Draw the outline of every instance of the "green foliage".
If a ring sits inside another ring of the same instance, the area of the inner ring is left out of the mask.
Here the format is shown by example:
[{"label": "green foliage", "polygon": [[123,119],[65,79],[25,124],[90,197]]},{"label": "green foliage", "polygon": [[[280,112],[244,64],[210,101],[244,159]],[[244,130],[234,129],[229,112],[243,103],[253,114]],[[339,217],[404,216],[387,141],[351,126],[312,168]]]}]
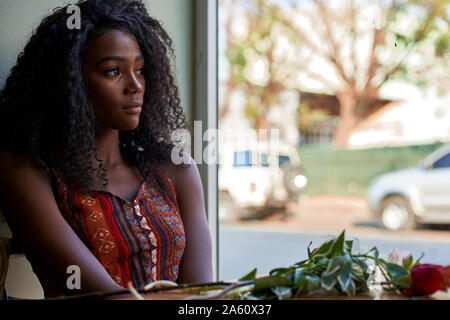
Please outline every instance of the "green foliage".
[{"label": "green foliage", "polygon": [[311,110],[307,104],[300,104],[296,110],[297,114],[298,123],[298,127],[301,134],[305,134],[309,132],[310,128],[315,124],[321,123],[327,119],[328,113],[323,110]]},{"label": "green foliage", "polygon": [[254,280],[256,277],[257,272],[257,268],[254,269],[246,275],[240,278],[239,281],[241,281]]},{"label": "green foliage", "polygon": [[365,196],[369,185],[372,179],[381,174],[397,170],[413,167],[417,165],[421,160],[432,152],[443,145],[441,142],[436,144],[399,147],[390,147],[360,150],[355,150],[335,149],[327,145],[301,145],[298,149],[301,161],[308,179],[308,184],[305,189],[305,193],[310,195],[323,194],[333,194]]},{"label": "green foliage", "polygon": [[[334,290],[353,298],[357,293],[369,291],[370,279],[378,268],[384,275],[385,281],[381,284],[386,291],[396,291],[403,294],[405,288],[411,287],[411,281],[408,269],[412,264],[412,257],[407,257],[403,266],[383,260],[378,257],[378,251],[376,246],[365,253],[353,252],[353,240],[345,240],[345,229],[339,235],[325,242],[311,252],[308,245],[308,259],[297,263],[287,268],[278,268],[271,270],[267,276],[256,277],[256,268],[238,281],[251,281],[253,285],[249,286],[245,290],[237,289],[239,293],[238,297],[242,299],[279,299],[298,298],[321,289],[328,291]],[[369,264],[376,266],[369,272]],[[230,292],[229,297],[236,293]]]},{"label": "green foliage", "polygon": [[[381,41],[379,46],[385,49],[394,45],[400,50],[398,56],[402,58],[395,62],[390,66],[394,72],[390,75],[390,79],[401,79],[409,82],[421,87],[426,87],[431,81],[441,89],[448,88],[448,81],[440,81],[435,78],[431,69],[436,68],[447,68],[449,59],[450,49],[449,15],[450,7],[450,2],[447,0],[407,0],[390,2],[389,6],[385,7],[386,13],[386,23],[383,27],[386,36],[384,40],[389,40],[392,34],[395,44],[388,41]],[[422,55],[422,59],[428,61],[418,66],[413,63],[409,64],[408,59],[413,52]],[[398,27],[410,19],[416,21],[406,29]],[[427,49],[431,45],[434,49],[431,55]],[[424,52],[428,52],[425,57]]]},{"label": "green foliage", "polygon": [[[450,52],[450,37],[448,33],[443,33],[436,38],[435,43],[435,51],[437,56],[440,57],[444,57],[444,55]],[[444,59],[444,62],[448,63],[448,61]]]}]

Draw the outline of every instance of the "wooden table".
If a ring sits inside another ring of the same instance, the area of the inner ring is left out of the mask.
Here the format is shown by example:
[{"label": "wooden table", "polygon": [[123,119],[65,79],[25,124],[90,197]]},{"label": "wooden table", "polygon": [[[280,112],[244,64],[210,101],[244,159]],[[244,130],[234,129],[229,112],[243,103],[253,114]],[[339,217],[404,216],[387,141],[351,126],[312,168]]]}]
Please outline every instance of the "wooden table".
[{"label": "wooden table", "polygon": [[[318,294],[310,295],[305,296],[295,300],[375,300],[373,296],[369,293],[359,294],[351,298],[345,295],[331,294],[323,292]],[[142,297],[146,300],[183,300],[196,295],[191,293],[187,293],[181,290],[172,290],[170,291],[164,291],[160,292],[143,294]],[[419,300],[450,300],[450,290],[447,293],[440,291],[430,296],[420,297]],[[404,296],[387,292],[382,294],[379,300],[411,300],[411,297]],[[137,300],[137,298],[130,293],[113,299],[118,300]]]}]

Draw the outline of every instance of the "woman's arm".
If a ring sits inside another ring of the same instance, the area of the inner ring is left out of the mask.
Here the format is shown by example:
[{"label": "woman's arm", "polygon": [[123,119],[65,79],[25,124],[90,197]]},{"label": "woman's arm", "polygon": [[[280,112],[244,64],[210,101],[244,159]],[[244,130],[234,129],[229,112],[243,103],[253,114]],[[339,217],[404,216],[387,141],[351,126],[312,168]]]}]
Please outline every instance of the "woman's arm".
[{"label": "woman's arm", "polygon": [[59,287],[65,289],[68,276],[67,269],[71,264],[79,266],[81,273],[81,286],[80,290],[75,289],[71,290],[67,289],[65,294],[77,294],[98,291],[110,291],[123,289],[109,275],[97,259],[84,244],[61,215],[52,191],[48,175],[43,171],[37,170],[30,164],[16,165],[13,161],[13,157],[7,152],[1,151],[0,156],[0,200],[1,208],[12,231],[14,238],[18,239],[23,249],[59,283]]},{"label": "woman's arm", "polygon": [[186,244],[185,251],[180,266],[178,280],[179,283],[200,283],[211,282],[213,278],[212,263],[212,249],[211,238],[206,217],[202,184],[197,166],[191,157],[191,164],[187,167],[173,165],[169,166],[168,170],[170,177],[174,184],[179,208],[183,222],[186,236]]}]

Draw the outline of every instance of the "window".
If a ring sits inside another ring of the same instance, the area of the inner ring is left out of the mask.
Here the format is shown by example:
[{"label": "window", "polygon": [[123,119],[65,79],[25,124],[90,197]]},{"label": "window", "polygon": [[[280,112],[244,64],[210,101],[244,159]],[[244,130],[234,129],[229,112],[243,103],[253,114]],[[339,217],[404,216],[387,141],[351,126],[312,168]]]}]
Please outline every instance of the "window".
[{"label": "window", "polygon": [[252,166],[251,152],[249,151],[241,151],[239,152],[234,152],[234,161],[233,166],[236,167],[248,167]]},{"label": "window", "polygon": [[282,167],[286,162],[289,166],[290,164],[290,160],[289,156],[285,156],[281,155],[278,158],[279,163],[279,167]]},{"label": "window", "polygon": [[[388,127],[387,115],[406,128],[411,125],[410,117],[414,111],[421,117],[424,113],[417,108],[408,85],[398,91],[396,84],[389,89],[395,97],[401,97],[402,103],[380,99],[371,106],[355,105],[355,114],[372,125],[353,130],[348,139],[349,147],[337,148],[330,143],[336,139],[335,131],[341,119],[340,104],[332,82],[326,81],[335,74],[329,67],[321,69],[301,57],[310,57],[312,50],[323,48],[325,53],[331,38],[314,26],[326,22],[342,31],[342,36],[335,39],[341,47],[353,51],[352,41],[364,41],[380,31],[382,40],[396,39],[390,30],[375,29],[374,20],[381,21],[392,14],[390,7],[382,1],[372,5],[377,10],[367,10],[366,1],[357,1],[354,7],[351,1],[321,1],[319,6],[310,1],[268,1],[222,0],[218,3],[218,69],[218,127],[222,132],[253,128],[280,129],[280,143],[291,145],[298,153],[299,158],[293,152],[277,154],[279,166],[291,165],[290,170],[267,170],[273,160],[269,151],[249,153],[235,154],[235,164],[240,160],[241,166],[253,164],[265,170],[241,170],[234,176],[227,174],[218,178],[219,186],[227,180],[239,181],[233,189],[233,209],[239,219],[221,221],[219,227],[220,280],[238,279],[256,267],[258,275],[268,273],[271,268],[288,266],[307,257],[306,249],[311,242],[313,246],[345,230],[347,239],[356,239],[361,252],[377,247],[382,258],[387,259],[390,252],[397,250],[401,256],[409,251],[415,260],[424,252],[421,262],[448,265],[447,253],[450,249],[449,233],[450,227],[441,224],[387,233],[385,229],[393,228],[392,220],[404,225],[407,210],[391,210],[390,201],[398,206],[404,202],[397,197],[383,203],[382,220],[373,209],[375,200],[369,197],[373,181],[383,175],[411,168],[442,146],[442,142],[419,143],[430,139],[420,140],[415,134],[416,130],[398,130]],[[344,54],[330,63],[340,62],[345,65],[371,65],[370,56],[355,50],[354,54]],[[299,196],[285,192],[284,188],[292,181],[302,184],[305,178],[308,183]],[[432,164],[434,169],[450,167],[450,152],[444,151],[441,157]],[[335,15],[336,7],[349,16],[358,12],[358,30],[352,27],[350,19],[342,19]],[[450,224],[450,198],[440,195],[437,199],[447,206],[441,216]],[[402,9],[396,23],[419,18],[417,13]],[[285,22],[293,22],[308,16],[308,23],[295,25],[295,29],[283,28]],[[254,181],[262,192],[247,196],[248,185]],[[389,70],[389,58],[380,65],[375,74]],[[382,54],[391,54],[389,44],[374,48]],[[422,120],[440,127],[441,123],[436,117],[427,117]],[[432,178],[439,184],[446,180],[437,170]],[[365,85],[363,77],[356,79],[355,86]],[[274,90],[270,83],[281,83],[280,90]],[[302,102],[311,107],[308,111],[300,110]],[[375,14],[369,19],[359,19],[367,14]],[[322,47],[315,47],[318,38]],[[431,131],[420,136],[434,135]],[[404,50],[397,45],[395,51]],[[328,59],[326,54],[318,59]],[[435,104],[425,100],[424,104]]]},{"label": "window", "polygon": [[269,165],[268,161],[268,157],[266,153],[262,153],[261,156],[261,166],[266,167],[270,166]]},{"label": "window", "polygon": [[433,165],[433,169],[449,168],[450,166],[450,153],[448,153],[436,161]]}]

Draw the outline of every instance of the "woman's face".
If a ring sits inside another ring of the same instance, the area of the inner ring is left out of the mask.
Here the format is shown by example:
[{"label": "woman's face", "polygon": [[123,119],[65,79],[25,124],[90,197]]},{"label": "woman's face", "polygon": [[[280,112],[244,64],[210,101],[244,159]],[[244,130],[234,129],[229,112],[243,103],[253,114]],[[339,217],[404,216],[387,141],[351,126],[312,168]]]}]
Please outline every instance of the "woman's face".
[{"label": "woman's face", "polygon": [[142,108],[145,89],[145,80],[143,75],[144,59],[139,46],[134,36],[119,30],[110,30],[95,40],[88,50],[84,60],[84,65],[90,94],[98,121],[102,129],[133,130],[138,126],[140,113]]}]

